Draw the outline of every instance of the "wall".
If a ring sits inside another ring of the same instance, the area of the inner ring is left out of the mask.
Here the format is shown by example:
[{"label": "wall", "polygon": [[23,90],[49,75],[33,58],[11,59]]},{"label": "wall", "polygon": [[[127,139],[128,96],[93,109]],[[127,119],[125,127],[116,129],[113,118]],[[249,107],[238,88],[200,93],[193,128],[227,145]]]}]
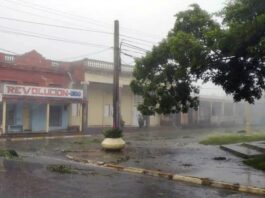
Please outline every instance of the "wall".
[{"label": "wall", "polygon": [[99,125],[103,125],[103,118],[104,110],[103,108],[104,92],[101,87],[96,88],[96,87],[89,85],[88,88],[88,127],[92,127],[96,125],[99,126]]},{"label": "wall", "polygon": [[76,110],[75,114],[72,113],[73,109],[72,110],[72,105],[69,105],[68,110],[69,108],[68,112],[68,116],[69,120],[68,126],[79,126],[81,130],[82,120],[82,115],[81,117],[82,111],[82,105],[80,104],[76,104],[77,106],[76,105]]},{"label": "wall", "polygon": [[[108,84],[92,83],[88,86],[88,127],[108,126],[112,126],[112,114],[107,115],[108,111],[107,110],[109,106],[112,111],[113,102],[112,93],[113,89],[112,85]],[[131,89],[127,86],[122,87],[124,88],[120,88],[121,94],[121,116],[123,120],[124,122],[125,120],[125,125],[130,126],[132,125],[133,117],[133,95],[130,90]]]},{"label": "wall", "polygon": [[129,126],[133,125],[133,94],[128,86],[123,86],[125,87],[121,88],[121,116],[123,120],[124,122],[125,120],[125,125],[129,125]]},{"label": "wall", "polygon": [[[112,73],[102,72],[92,72],[90,71],[85,73],[85,81],[94,82],[109,84],[113,84],[113,75]],[[122,85],[129,85],[132,79],[133,78],[129,76],[125,76],[121,75],[120,77],[119,84]]]}]

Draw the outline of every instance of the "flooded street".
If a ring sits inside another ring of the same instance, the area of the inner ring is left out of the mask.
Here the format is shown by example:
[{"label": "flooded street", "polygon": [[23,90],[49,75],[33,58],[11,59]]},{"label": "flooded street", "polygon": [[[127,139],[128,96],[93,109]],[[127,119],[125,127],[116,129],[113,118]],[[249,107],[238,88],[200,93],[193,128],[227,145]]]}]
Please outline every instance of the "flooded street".
[{"label": "flooded street", "polygon": [[85,169],[84,172],[88,172],[88,174],[79,175],[77,174],[60,174],[47,171],[45,164],[19,161],[3,161],[5,171],[0,173],[0,180],[1,184],[0,191],[1,197],[12,198],[33,198],[38,197],[42,198],[53,197],[65,197],[63,198],[78,197],[82,198],[89,197],[155,197],[207,197],[211,198],[228,197],[238,198],[251,197],[259,197],[256,196],[228,191],[220,190],[198,186],[193,186],[186,184],[169,181],[162,179],[145,176],[126,174],[106,170],[80,166],[75,165],[80,169]]},{"label": "flooded street", "polygon": [[[100,168],[92,167],[68,160],[65,155],[69,153],[74,154],[82,158],[92,160],[116,163],[128,166],[145,168],[153,170],[160,170],[177,174],[207,177],[224,181],[254,185],[264,187],[264,172],[247,167],[237,158],[225,152],[214,146],[204,146],[197,143],[203,137],[214,130],[193,130],[171,129],[166,128],[152,131],[145,130],[131,133],[125,133],[125,138],[128,144],[122,153],[107,153],[101,150],[100,146],[101,136],[95,135],[90,137],[82,138],[47,140],[37,140],[9,142],[1,142],[0,148],[4,148],[15,149],[21,157],[19,159],[11,160],[1,159],[0,183],[1,181],[0,192],[1,197],[13,198],[20,197],[30,198],[37,197],[116,197],[201,197],[229,197],[233,198],[246,197],[260,197],[254,195],[187,184],[149,176],[124,173]],[[78,174],[61,174],[47,170],[47,166],[53,164],[65,164],[70,165],[76,170],[78,170]],[[213,158],[223,156],[228,159],[222,160],[215,160]],[[227,129],[215,129],[225,133]]]}]

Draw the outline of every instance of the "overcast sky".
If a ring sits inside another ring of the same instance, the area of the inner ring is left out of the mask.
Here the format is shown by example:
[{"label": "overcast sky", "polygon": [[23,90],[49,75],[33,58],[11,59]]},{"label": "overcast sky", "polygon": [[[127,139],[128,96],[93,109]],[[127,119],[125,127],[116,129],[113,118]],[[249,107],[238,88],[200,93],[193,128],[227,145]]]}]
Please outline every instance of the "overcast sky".
[{"label": "overcast sky", "polygon": [[[175,19],[174,16],[177,12],[187,9],[190,4],[197,3],[204,9],[210,12],[214,12],[219,10],[224,6],[225,0],[129,0],[39,0],[0,0],[0,17],[5,17],[44,23],[54,24],[103,31],[113,33],[113,21],[117,18],[120,22],[121,30],[121,34],[138,38],[148,41],[148,43],[132,39],[126,39],[145,49],[150,49],[150,42],[155,43],[159,41],[166,36],[167,32],[173,27]],[[112,61],[112,54],[111,50],[106,48],[113,46],[113,35],[69,30],[4,20],[0,18],[0,33],[1,44],[0,48],[20,53],[35,49],[44,55],[46,58],[71,60],[75,58],[83,57],[87,56],[91,58],[101,59],[109,61]],[[100,45],[96,46],[72,44],[27,37],[15,34],[18,32],[37,35],[42,37],[47,36],[58,39],[69,40]],[[127,51],[130,55],[139,56],[141,52],[135,53]],[[127,62],[134,61],[128,57],[122,57]],[[5,33],[1,31],[10,31]],[[60,12],[54,11],[59,10]]]},{"label": "overcast sky", "polygon": [[[174,24],[175,18],[174,16],[177,12],[188,9],[189,4],[197,3],[204,9],[212,13],[218,11],[224,7],[226,0],[125,0],[26,0],[0,0],[0,51],[7,50],[20,54],[34,49],[41,53],[45,58],[59,60],[63,60],[67,61],[80,59],[85,57],[108,61],[113,61],[113,53],[111,48],[113,45],[113,35],[108,33],[113,33],[113,21],[116,19],[120,21],[121,34],[127,36],[135,38],[121,37],[122,42],[136,45],[146,50],[151,49],[152,44],[155,44],[165,37]],[[80,31],[50,27],[33,24],[4,20],[3,17],[41,23],[71,27],[102,32],[106,33],[98,33],[86,31]],[[141,56],[143,50],[127,48],[124,44],[123,49],[127,54],[134,56]],[[122,61],[129,64],[133,63],[133,59],[122,54]],[[42,37],[62,40],[65,42],[28,37],[24,35],[32,35],[35,37]],[[65,43],[66,40],[76,43],[77,42],[82,44]],[[205,92],[210,92],[207,88]],[[134,38],[140,39],[136,40]]]}]

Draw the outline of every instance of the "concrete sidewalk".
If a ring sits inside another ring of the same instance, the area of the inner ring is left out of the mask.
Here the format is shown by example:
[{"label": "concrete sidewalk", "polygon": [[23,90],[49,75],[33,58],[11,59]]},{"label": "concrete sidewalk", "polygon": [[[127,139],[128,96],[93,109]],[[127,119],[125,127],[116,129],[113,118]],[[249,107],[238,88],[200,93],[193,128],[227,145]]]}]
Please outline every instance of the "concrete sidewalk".
[{"label": "concrete sidewalk", "polygon": [[0,135],[0,142],[7,141],[19,141],[32,140],[36,140],[53,139],[68,138],[87,137],[91,136],[90,134],[81,132],[51,132],[47,133],[16,133],[12,134],[12,133]]}]

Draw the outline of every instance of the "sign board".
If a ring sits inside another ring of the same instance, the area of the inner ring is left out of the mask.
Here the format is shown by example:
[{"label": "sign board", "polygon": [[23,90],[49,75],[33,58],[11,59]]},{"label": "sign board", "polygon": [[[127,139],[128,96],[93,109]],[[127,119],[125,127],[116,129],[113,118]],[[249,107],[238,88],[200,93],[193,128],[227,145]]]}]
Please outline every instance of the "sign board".
[{"label": "sign board", "polygon": [[3,91],[3,95],[22,96],[42,97],[50,97],[59,98],[78,99],[83,99],[83,90],[73,89],[67,89],[51,87],[43,87],[31,86],[17,85],[5,84],[4,87]]}]

